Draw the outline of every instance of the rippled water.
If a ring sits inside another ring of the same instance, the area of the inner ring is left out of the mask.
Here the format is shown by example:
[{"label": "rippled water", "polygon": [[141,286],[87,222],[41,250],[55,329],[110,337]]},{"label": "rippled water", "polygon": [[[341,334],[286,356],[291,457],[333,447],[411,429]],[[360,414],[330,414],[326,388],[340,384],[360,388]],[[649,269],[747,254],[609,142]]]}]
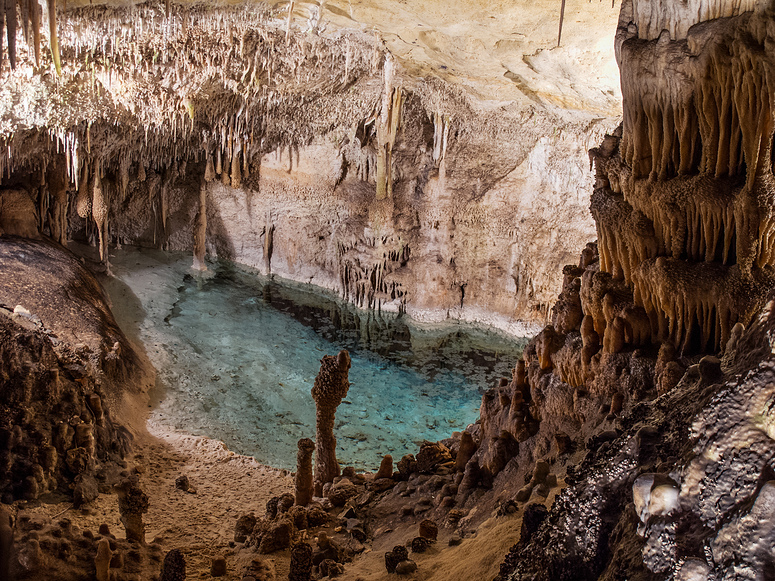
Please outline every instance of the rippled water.
[{"label": "rippled water", "polygon": [[296,440],[314,436],[315,407],[310,392],[323,355],[349,349],[352,361],[349,393],[336,413],[337,456],[342,464],[373,470],[387,452],[397,458],[408,452],[416,452],[418,441],[442,439],[476,420],[482,392],[509,374],[525,342],[501,334],[455,323],[424,330],[403,316],[360,311],[313,287],[269,280],[225,263],[214,265],[206,278],[189,271],[190,257],[147,251],[118,250],[113,265],[118,280],[108,287],[115,303],[125,301],[129,291],[140,301],[140,336],[159,372],[164,394],[154,413],[154,418],[183,431],[223,440],[231,449],[277,467],[295,468]]}]

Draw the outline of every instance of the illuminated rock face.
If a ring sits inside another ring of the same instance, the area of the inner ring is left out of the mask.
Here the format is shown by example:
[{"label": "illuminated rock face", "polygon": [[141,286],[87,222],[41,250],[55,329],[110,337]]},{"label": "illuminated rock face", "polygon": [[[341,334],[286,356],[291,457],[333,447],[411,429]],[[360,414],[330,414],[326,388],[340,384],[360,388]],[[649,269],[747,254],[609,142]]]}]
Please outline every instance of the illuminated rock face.
[{"label": "illuminated rock face", "polygon": [[525,353],[529,377],[540,383],[549,371],[564,383],[600,395],[619,390],[628,398],[620,368],[613,383],[610,370],[625,363],[632,370],[634,357],[655,358],[661,345],[653,376],[640,387],[662,393],[677,382],[683,364],[674,360],[704,353],[723,354],[737,324],[746,327],[765,304],[775,283],[773,141],[774,130],[770,81],[775,64],[767,48],[773,41],[772,13],[759,12],[698,24],[687,31],[685,40],[671,41],[667,34],[649,42],[638,37],[640,28],[626,19],[631,7],[625,4],[617,40],[624,99],[624,124],[589,153],[596,170],[596,185],[590,202],[599,240],[584,251],[579,264],[566,267],[563,291],[554,309],[552,326],[539,335]]},{"label": "illuminated rock face", "polygon": [[763,303],[764,294],[770,286],[775,253],[773,198],[775,191],[772,162],[773,124],[770,78],[775,62],[766,47],[774,41],[771,14],[749,13],[734,19],[702,23],[688,30],[685,42],[671,42],[666,36],[653,43],[639,40],[640,29],[621,29],[618,38],[624,100],[623,131],[617,152],[594,151],[598,181],[592,208],[597,223],[602,269],[632,288],[635,304],[647,310],[654,340],[670,340],[680,351],[723,350],[735,322],[747,324]]},{"label": "illuminated rock face", "polygon": [[[563,291],[553,309],[552,323],[532,340],[523,357],[529,388],[524,394],[530,410],[529,417],[503,424],[515,393],[523,391],[517,382],[502,387],[502,397],[482,402],[484,441],[497,438],[503,429],[516,438],[525,423],[565,416],[581,425],[590,420],[590,398],[610,398],[610,410],[668,392],[680,379],[693,356],[724,353],[763,308],[775,285],[775,178],[773,174],[773,114],[770,82],[775,66],[769,47],[775,39],[773,13],[759,10],[731,18],[700,23],[686,30],[685,40],[671,40],[667,34],[650,41],[638,37],[647,25],[642,7],[624,3],[617,39],[617,51],[622,71],[623,125],[589,153],[597,175],[590,206],[599,239],[584,250],[578,264],[564,267]],[[652,19],[673,18],[658,3],[652,3]],[[725,10],[721,3],[715,8],[697,4],[700,11]],[[486,455],[486,445],[478,453]]]}]

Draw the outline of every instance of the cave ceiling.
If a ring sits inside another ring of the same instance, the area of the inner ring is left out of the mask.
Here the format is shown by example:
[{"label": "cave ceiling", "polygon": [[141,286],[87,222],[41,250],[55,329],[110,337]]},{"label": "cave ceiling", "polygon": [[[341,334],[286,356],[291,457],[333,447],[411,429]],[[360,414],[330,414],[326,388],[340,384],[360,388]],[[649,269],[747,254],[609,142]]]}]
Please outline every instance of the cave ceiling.
[{"label": "cave ceiling", "polygon": [[[325,37],[352,30],[375,37],[398,61],[409,78],[437,77],[462,88],[475,99],[493,103],[503,102],[536,103],[558,111],[579,110],[601,117],[613,117],[622,114],[618,71],[613,53],[614,35],[620,7],[604,1],[465,0],[452,2],[444,0],[271,0],[257,3],[171,3],[172,11],[190,10],[210,12],[242,6],[265,12],[269,26],[287,27],[289,22],[292,32]],[[59,3],[57,10],[60,29],[64,14],[69,18],[78,18],[79,9],[101,4],[79,0]],[[128,15],[138,11],[139,3],[110,2],[113,7],[125,8]],[[561,45],[557,47],[561,7],[565,3]],[[6,42],[3,68],[8,69]],[[44,1],[42,22],[48,22]],[[46,44],[47,27],[43,25],[41,29]],[[23,44],[20,33],[17,46]]]},{"label": "cave ceiling", "polygon": [[[466,0],[451,2],[444,0],[324,0],[293,2],[293,19],[296,24],[308,28],[358,28],[365,31],[374,30],[383,40],[388,49],[409,73],[419,76],[433,75],[468,88],[473,94],[488,100],[521,101],[527,99],[564,108],[595,111],[604,116],[616,116],[620,110],[619,78],[612,49],[619,9],[601,1],[571,0],[566,3],[561,46],[557,46],[562,1],[506,0]],[[288,1],[268,2],[279,19],[287,15]]]}]

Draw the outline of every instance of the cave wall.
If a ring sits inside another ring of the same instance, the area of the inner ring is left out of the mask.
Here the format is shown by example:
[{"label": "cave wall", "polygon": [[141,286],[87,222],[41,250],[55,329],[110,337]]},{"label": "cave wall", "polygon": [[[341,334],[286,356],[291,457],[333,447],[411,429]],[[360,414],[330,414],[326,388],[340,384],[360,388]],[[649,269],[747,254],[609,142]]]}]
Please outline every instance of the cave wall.
[{"label": "cave wall", "polygon": [[203,245],[209,256],[237,261],[262,271],[332,289],[360,306],[405,311],[420,319],[437,320],[453,317],[490,323],[520,334],[545,320],[561,286],[559,268],[595,234],[587,209],[591,183],[585,151],[615,123],[593,111],[560,112],[535,104],[482,101],[450,83],[408,75],[376,37],[355,31],[302,33],[258,7],[245,5],[229,9],[174,8],[168,17],[156,7],[140,5],[125,10],[105,7],[71,9],[59,16],[62,75],[33,73],[33,50],[19,40],[16,70],[3,69],[1,187],[24,187],[36,207],[39,229],[58,240],[86,239],[97,245],[131,244],[191,251],[202,183],[206,184],[206,232]]},{"label": "cave wall", "polygon": [[567,471],[567,488],[533,536],[520,539],[504,562],[499,579],[769,579],[774,568],[764,508],[771,505],[773,442],[768,426],[772,384],[772,301],[775,284],[772,253],[773,165],[772,53],[775,13],[766,2],[623,2],[616,46],[622,75],[623,125],[589,152],[597,175],[590,206],[599,238],[582,252],[579,262],[566,266],[563,290],[555,306],[552,321],[529,345],[512,379],[484,395],[477,459],[488,470],[505,438],[520,442],[520,461],[530,457],[524,452],[562,454],[562,446],[547,444],[560,429],[572,440],[563,449],[585,449],[581,463]]}]

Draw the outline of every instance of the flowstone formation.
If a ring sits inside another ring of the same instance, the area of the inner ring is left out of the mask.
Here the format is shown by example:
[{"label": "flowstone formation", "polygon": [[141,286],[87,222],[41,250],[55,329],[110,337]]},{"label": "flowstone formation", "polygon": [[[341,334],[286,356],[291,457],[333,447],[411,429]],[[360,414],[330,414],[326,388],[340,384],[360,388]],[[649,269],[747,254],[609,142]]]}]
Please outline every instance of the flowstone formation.
[{"label": "flowstone formation", "polygon": [[[521,76],[508,70],[505,82],[525,89],[515,104],[479,98],[478,93],[432,75],[418,75],[374,34],[327,24],[327,18],[340,22],[338,7],[249,3],[214,8],[202,5],[62,6],[52,5],[61,55],[60,74],[45,51],[35,67],[36,39],[20,37],[15,49],[16,67],[0,70],[0,186],[27,194],[26,214],[39,230],[63,243],[75,239],[99,246],[107,269],[110,247],[127,244],[193,252],[195,268],[203,270],[209,257],[234,260],[266,272],[332,289],[359,306],[411,313],[429,319],[457,318],[493,322],[521,331],[515,321],[543,323],[560,287],[556,267],[576,253],[593,232],[585,207],[591,181],[583,165],[587,147],[613,128],[614,98],[606,93],[604,108],[567,97],[576,108],[572,113],[549,104],[558,99],[526,88]],[[542,61],[509,66],[531,74],[549,63]]]}]

